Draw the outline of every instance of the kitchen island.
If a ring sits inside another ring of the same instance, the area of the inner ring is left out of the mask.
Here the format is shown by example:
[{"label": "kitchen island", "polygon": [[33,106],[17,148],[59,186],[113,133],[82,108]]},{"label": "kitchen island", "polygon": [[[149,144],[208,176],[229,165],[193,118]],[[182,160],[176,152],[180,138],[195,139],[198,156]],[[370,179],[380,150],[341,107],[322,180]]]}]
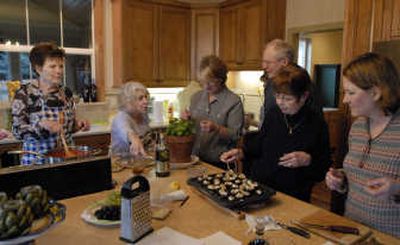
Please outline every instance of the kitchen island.
[{"label": "kitchen island", "polygon": [[[156,230],[166,226],[195,238],[201,238],[209,236],[217,232],[222,231],[245,244],[254,239],[255,235],[246,233],[248,228],[246,221],[238,219],[217,207],[185,183],[188,177],[186,169],[172,170],[169,178],[155,178],[153,169],[145,174],[150,181],[153,192],[164,192],[172,181],[178,181],[183,189],[190,197],[182,207],[179,202],[167,204],[174,210],[164,221],[153,220],[152,227]],[[80,216],[89,205],[106,197],[112,191],[104,191],[98,193],[71,198],[59,201],[67,206],[67,213],[65,221],[55,228],[36,240],[36,244],[83,244],[87,245],[114,244],[124,244],[119,238],[120,228],[109,228],[96,226],[85,223]],[[281,193],[277,193],[265,206],[257,210],[248,211],[253,215],[270,215],[276,220],[287,224],[294,219],[300,219],[317,212],[329,212]],[[324,244],[327,240],[319,236],[312,234],[310,239],[303,238],[284,229],[276,231],[267,231],[263,237],[272,241],[279,239],[279,244]],[[374,238],[384,244],[400,244],[400,240],[372,229]],[[114,173],[113,177],[116,181],[118,190],[124,181],[133,175],[131,169],[126,169],[118,173]],[[218,170],[206,164],[201,164],[208,169],[208,173],[218,172]],[[337,216],[338,219],[345,220],[347,219]]]}]

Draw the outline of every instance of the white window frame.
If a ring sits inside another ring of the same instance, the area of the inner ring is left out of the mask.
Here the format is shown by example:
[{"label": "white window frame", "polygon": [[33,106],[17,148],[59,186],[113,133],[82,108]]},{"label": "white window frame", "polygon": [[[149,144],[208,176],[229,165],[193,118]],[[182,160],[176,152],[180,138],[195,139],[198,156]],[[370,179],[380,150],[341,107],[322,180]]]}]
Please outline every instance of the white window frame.
[{"label": "white window frame", "polygon": [[[65,47],[63,46],[64,42],[63,38],[64,38],[63,28],[62,11],[62,0],[57,0],[59,1],[60,11],[59,15],[60,19],[60,27],[61,45],[60,47],[64,49],[66,55],[90,55],[91,63],[91,76],[94,81],[96,79],[95,66],[95,53],[93,47],[95,46],[94,27],[94,0],[91,0],[91,31],[92,39],[90,48],[83,48]],[[25,17],[27,40],[27,45],[13,44],[0,44],[0,51],[4,52],[29,53],[34,46],[30,44],[30,34],[29,30],[30,26],[29,19],[29,4],[28,0],[25,0]],[[32,79],[32,68],[30,64],[30,79]],[[64,75],[63,80],[64,86],[66,83],[66,77]],[[65,69],[64,72],[65,75]]]}]

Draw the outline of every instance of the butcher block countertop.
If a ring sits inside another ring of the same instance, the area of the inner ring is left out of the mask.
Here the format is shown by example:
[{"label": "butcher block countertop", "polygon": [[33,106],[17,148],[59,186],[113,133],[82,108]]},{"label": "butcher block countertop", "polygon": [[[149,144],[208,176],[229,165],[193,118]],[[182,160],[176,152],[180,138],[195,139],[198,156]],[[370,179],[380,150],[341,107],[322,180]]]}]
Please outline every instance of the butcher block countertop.
[{"label": "butcher block countertop", "polygon": [[[172,181],[177,181],[190,198],[181,206],[181,202],[174,202],[168,204],[172,211],[166,219],[161,221],[153,219],[152,226],[156,230],[166,226],[195,238],[203,238],[211,235],[219,231],[223,231],[228,235],[246,244],[256,236],[251,233],[247,234],[248,226],[245,220],[241,220],[212,203],[186,184],[188,169],[171,170],[171,176],[164,178],[156,178],[153,169],[144,174],[150,181],[151,191],[160,193],[166,190]],[[67,213],[65,221],[36,240],[36,244],[83,244],[87,245],[116,244],[124,244],[119,239],[120,231],[119,227],[100,227],[89,224],[82,220],[81,214],[89,205],[106,197],[112,190],[63,200],[59,201],[67,206]],[[344,218],[307,203],[298,200],[279,192],[265,205],[266,206],[247,212],[252,215],[270,215],[276,220],[288,224],[294,220],[300,220],[313,216],[318,213],[318,215],[333,217],[336,222],[342,222],[348,224],[356,225],[363,232],[372,232],[371,237],[384,244],[400,244],[400,240]],[[275,231],[266,231],[264,237],[268,240],[275,241],[279,244],[323,244],[327,242],[326,238],[311,233],[311,238],[307,239],[282,229]],[[131,169],[126,169],[120,172],[113,174],[113,178],[118,182],[117,188],[120,189],[122,183],[133,175]],[[201,165],[207,168],[209,174],[221,171],[207,164],[201,163]],[[342,241],[349,241],[348,237]]]}]

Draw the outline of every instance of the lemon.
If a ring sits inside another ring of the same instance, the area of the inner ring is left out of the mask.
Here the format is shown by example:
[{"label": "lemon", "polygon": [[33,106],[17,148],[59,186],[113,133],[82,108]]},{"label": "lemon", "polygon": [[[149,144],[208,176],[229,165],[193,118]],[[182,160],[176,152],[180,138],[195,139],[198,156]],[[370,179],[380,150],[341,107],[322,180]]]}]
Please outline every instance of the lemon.
[{"label": "lemon", "polygon": [[169,186],[171,188],[169,189],[175,190],[179,190],[180,189],[180,185],[178,181],[175,181],[171,182]]}]

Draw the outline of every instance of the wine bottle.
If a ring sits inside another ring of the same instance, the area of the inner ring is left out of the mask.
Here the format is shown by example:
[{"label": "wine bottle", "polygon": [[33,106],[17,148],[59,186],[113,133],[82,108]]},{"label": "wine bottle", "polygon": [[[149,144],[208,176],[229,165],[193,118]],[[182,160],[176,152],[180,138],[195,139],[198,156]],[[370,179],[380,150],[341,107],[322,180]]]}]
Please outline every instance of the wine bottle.
[{"label": "wine bottle", "polygon": [[169,155],[169,151],[165,144],[164,137],[162,133],[159,133],[157,138],[156,145],[155,156],[156,172],[156,176],[159,177],[166,177],[170,175]]}]

